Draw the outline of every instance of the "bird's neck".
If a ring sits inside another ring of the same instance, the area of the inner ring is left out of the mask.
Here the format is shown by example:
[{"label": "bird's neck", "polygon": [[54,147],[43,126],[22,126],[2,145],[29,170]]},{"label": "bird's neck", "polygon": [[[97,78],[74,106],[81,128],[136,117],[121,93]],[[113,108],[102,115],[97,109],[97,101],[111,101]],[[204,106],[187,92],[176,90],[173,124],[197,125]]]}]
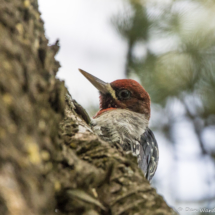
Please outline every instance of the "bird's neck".
[{"label": "bird's neck", "polygon": [[105,109],[102,109],[97,112],[95,116],[93,116],[93,118],[97,118],[98,117],[102,114],[108,111],[116,110],[118,108],[109,108]]},{"label": "bird's neck", "polygon": [[117,139],[122,137],[123,136],[129,135],[136,138],[140,138],[140,136],[144,133],[148,126],[149,121],[148,120],[145,116],[144,114],[137,113],[126,109],[112,108],[110,109],[106,109],[99,112],[97,114],[92,120],[91,123],[93,130],[100,136],[107,136],[109,142],[114,142],[112,138],[112,137]]},{"label": "bird's neck", "polygon": [[130,114],[131,118],[133,116],[137,116],[143,119],[144,119],[144,120],[148,127],[149,120],[148,115],[138,113],[131,111],[127,109],[114,108],[110,107],[112,108],[108,108],[99,110],[93,118],[94,119],[99,118],[104,115],[105,115],[110,112],[116,112],[116,114],[120,114],[124,112],[128,113],[127,114],[127,118]]}]

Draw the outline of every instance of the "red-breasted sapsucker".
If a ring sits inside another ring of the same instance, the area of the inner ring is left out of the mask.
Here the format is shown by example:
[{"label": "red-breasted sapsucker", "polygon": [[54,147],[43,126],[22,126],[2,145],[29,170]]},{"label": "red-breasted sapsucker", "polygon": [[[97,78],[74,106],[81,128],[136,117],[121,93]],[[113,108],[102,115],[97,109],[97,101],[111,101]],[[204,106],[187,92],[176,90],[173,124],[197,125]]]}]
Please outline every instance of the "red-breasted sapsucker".
[{"label": "red-breasted sapsucker", "polygon": [[106,83],[92,75],[80,69],[78,70],[99,90],[100,98],[100,110],[93,118],[91,122],[92,130],[102,139],[108,142],[117,143],[126,151],[131,151],[137,158],[138,164],[145,174],[146,178],[150,181],[154,175],[157,168],[159,157],[159,152],[157,142],[152,131],[148,127],[150,116],[150,99],[149,95],[143,87],[139,83],[134,80],[126,79],[117,80],[110,83]]}]

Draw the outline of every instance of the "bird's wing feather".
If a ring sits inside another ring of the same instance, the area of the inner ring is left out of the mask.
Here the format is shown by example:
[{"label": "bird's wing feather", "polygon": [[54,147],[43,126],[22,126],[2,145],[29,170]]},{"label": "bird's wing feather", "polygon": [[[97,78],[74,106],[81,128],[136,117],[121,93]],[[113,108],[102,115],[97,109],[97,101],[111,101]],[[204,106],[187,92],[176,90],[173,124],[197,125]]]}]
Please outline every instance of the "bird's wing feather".
[{"label": "bird's wing feather", "polygon": [[138,162],[140,168],[144,171],[146,178],[150,181],[154,175],[157,168],[159,157],[159,152],[157,142],[152,131],[148,128],[147,128],[145,132],[141,135],[140,142],[141,147],[140,148],[140,158]]}]

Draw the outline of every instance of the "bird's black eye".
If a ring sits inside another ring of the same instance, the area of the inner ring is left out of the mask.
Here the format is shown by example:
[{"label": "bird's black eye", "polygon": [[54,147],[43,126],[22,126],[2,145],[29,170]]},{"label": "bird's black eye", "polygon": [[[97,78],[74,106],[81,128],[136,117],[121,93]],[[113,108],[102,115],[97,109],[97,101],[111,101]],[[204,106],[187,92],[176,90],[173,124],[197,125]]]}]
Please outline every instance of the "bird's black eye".
[{"label": "bird's black eye", "polygon": [[129,99],[131,94],[130,91],[123,89],[125,90],[120,90],[118,93],[118,98],[121,100]]}]

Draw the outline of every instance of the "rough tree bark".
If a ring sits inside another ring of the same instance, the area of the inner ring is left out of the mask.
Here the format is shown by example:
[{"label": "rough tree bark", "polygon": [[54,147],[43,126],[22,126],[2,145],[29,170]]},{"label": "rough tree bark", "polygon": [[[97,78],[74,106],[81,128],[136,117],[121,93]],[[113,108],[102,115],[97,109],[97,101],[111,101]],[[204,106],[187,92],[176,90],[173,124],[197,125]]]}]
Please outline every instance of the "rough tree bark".
[{"label": "rough tree bark", "polygon": [[36,0],[0,0],[0,215],[12,215],[73,214],[96,215],[101,214],[106,215],[171,214],[175,213],[156,192],[144,177],[141,171],[137,166],[135,158],[131,155],[127,155],[116,145],[111,145],[100,140],[80,116],[76,113],[74,104],[65,87],[64,83],[55,78],[59,65],[54,58],[59,45],[47,46],[48,42],[44,35],[43,23],[38,12],[38,5]]}]

